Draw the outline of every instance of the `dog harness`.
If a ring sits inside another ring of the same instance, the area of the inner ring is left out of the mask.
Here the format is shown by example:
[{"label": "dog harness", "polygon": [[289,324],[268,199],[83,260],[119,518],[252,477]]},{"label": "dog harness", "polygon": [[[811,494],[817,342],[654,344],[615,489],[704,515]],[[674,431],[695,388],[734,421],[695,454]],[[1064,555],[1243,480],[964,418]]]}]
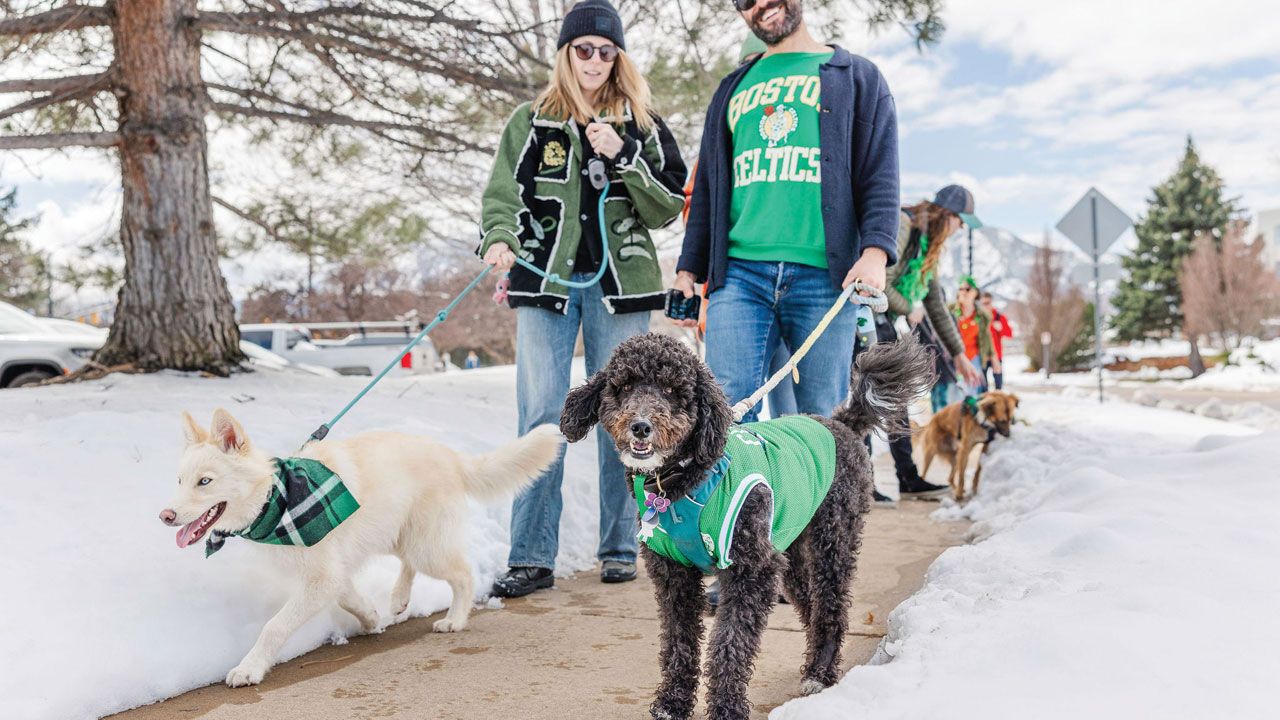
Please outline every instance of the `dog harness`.
[{"label": "dog harness", "polygon": [[633,479],[633,488],[642,520],[638,538],[659,555],[710,574],[730,566],[733,535],[740,511],[752,489],[762,486],[768,490],[772,503],[771,543],[778,552],[784,552],[807,526],[827,494],[834,479],[836,454],[834,437],[826,427],[810,417],[790,416],[779,419],[734,426],[728,433],[724,454],[695,489],[674,501],[661,494],[646,490],[647,476],[638,473]]},{"label": "dog harness", "polygon": [[981,428],[985,430],[987,434],[985,442],[992,442],[997,432],[995,427],[985,420],[985,416],[978,404],[977,398],[971,395],[966,397],[963,404],[963,408],[965,412],[972,415]]},{"label": "dog harness", "polygon": [[276,468],[271,492],[261,512],[248,528],[230,533],[215,530],[206,542],[206,558],[220,550],[228,536],[235,535],[266,544],[311,546],[321,541],[325,536],[359,509],[359,504],[338,475],[318,461],[301,458],[273,458]]}]

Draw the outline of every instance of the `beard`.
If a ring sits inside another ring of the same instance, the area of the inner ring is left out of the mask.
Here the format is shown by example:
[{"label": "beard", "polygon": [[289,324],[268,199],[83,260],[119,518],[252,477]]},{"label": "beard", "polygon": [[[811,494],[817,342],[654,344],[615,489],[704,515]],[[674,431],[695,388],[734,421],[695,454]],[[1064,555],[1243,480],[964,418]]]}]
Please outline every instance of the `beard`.
[{"label": "beard", "polygon": [[[795,32],[802,21],[802,10],[798,0],[774,0],[757,8],[749,24],[750,29],[764,43],[769,46],[774,46]],[[781,22],[772,30],[764,29],[757,21],[775,7],[781,7],[783,14]]]}]

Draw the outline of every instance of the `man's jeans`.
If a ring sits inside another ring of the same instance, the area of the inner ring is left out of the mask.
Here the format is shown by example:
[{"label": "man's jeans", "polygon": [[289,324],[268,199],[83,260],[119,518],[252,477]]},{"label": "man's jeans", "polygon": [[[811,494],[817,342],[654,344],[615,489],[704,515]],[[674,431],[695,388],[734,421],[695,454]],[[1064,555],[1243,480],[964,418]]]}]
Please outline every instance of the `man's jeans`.
[{"label": "man's jeans", "polygon": [[[827,270],[793,263],[775,263],[730,259],[724,286],[710,297],[707,315],[706,361],[730,400],[734,404],[757,390],[764,383],[769,362],[780,342],[793,353],[815,328],[841,292],[832,288]],[[826,331],[798,365],[800,382],[794,388],[796,411],[828,416],[847,398],[856,326],[856,308],[846,303]],[[743,423],[757,420],[759,403],[743,419]]]},{"label": "man's jeans", "polygon": [[[522,436],[540,424],[558,424],[569,388],[571,363],[580,326],[584,339],[586,372],[589,376],[604,366],[619,343],[648,329],[650,313],[611,314],[603,303],[601,287],[597,284],[587,289],[571,289],[567,315],[532,307],[517,308],[517,396],[519,412],[519,431]],[[558,548],[558,535],[562,508],[563,454],[533,485],[513,499],[509,567],[533,567],[554,569]],[[612,438],[598,426],[600,540],[597,553],[598,560],[636,561],[638,523],[634,497],[625,482],[625,473]],[[574,273],[573,281],[590,280],[592,274]]]}]

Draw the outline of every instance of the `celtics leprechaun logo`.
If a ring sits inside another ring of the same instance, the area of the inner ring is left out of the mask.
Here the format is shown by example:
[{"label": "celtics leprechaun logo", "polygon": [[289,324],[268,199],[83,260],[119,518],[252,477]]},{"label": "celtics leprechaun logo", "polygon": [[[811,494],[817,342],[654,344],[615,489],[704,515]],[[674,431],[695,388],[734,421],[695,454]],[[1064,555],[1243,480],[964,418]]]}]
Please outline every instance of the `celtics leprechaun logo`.
[{"label": "celtics leprechaun logo", "polygon": [[759,127],[762,138],[768,141],[768,146],[773,147],[782,142],[798,127],[798,116],[796,110],[787,104],[765,105]]}]

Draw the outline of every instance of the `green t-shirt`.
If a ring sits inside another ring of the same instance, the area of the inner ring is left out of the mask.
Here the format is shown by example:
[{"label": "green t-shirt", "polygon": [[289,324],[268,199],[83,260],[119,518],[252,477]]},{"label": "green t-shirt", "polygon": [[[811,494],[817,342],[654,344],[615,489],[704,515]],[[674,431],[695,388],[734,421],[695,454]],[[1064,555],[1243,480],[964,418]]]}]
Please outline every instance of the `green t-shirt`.
[{"label": "green t-shirt", "polygon": [[728,255],[736,259],[775,262],[793,262],[823,268],[827,267],[824,227],[821,209],[821,151],[819,137],[820,87],[819,67],[833,56],[831,52],[813,53],[783,53],[762,57],[743,77],[730,100],[726,119],[733,139],[733,176]]}]

